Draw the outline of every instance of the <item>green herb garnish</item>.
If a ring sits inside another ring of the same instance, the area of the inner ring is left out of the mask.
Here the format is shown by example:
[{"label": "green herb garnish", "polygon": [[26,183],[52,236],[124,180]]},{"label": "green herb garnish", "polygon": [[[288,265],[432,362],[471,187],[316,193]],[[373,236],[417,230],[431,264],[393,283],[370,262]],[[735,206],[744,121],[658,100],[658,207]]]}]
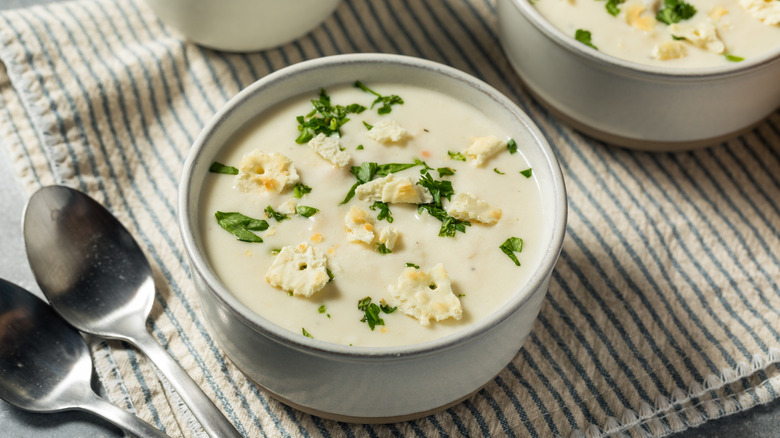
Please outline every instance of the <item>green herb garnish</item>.
[{"label": "green herb garnish", "polygon": [[296,198],[302,198],[302,196],[312,191],[311,187],[305,185],[301,183],[298,183],[294,186],[293,191],[293,196]]},{"label": "green herb garnish", "polygon": [[375,201],[369,208],[373,211],[380,210],[377,216],[377,220],[385,220],[389,223],[393,222],[392,214],[387,203],[379,201]]},{"label": "green herb garnish", "polygon": [[462,153],[449,151],[447,152],[450,158],[459,161],[466,161],[466,158]]},{"label": "green herb garnish", "polygon": [[580,42],[596,50],[599,49],[594,45],[593,45],[591,41],[592,37],[590,32],[582,29],[577,29],[575,33],[575,39]]},{"label": "green herb garnish", "polygon": [[385,255],[393,252],[389,249],[385,244],[380,242],[381,243],[377,243],[377,250],[380,254]]},{"label": "green herb garnish", "polygon": [[697,11],[694,6],[682,0],[664,0],[664,5],[658,12],[656,16],[657,20],[668,25],[692,18]]},{"label": "green herb garnish", "polygon": [[377,96],[371,106],[372,110],[376,104],[381,104],[382,106],[376,110],[378,114],[386,114],[390,113],[392,109],[391,105],[395,104],[399,104],[399,105],[404,103],[403,99],[396,95],[383,96],[367,87],[359,81],[356,81],[354,85],[364,91],[372,94]]},{"label": "green herb garnish", "polygon": [[329,136],[335,133],[340,135],[340,127],[350,120],[347,115],[351,113],[360,113],[366,109],[363,105],[353,104],[347,106],[337,105],[332,105],[329,97],[324,89],[321,90],[319,98],[311,101],[314,108],[308,115],[297,117],[299,134],[295,141],[300,144],[306,143],[315,136],[321,133]]},{"label": "green herb garnish", "polygon": [[356,148],[356,150],[363,150],[364,148],[364,146],[362,145],[358,145]]},{"label": "green herb garnish", "polygon": [[434,169],[431,167],[425,162],[415,157],[414,161],[416,165],[420,165],[424,167],[420,170],[420,174],[422,174],[426,173],[430,170]]},{"label": "green herb garnish", "polygon": [[437,207],[442,208],[442,198],[450,199],[454,192],[451,181],[443,180],[434,180],[430,174],[426,174],[421,176],[418,182],[420,185],[428,189],[433,197],[433,204]]},{"label": "green herb garnish", "polygon": [[607,0],[605,7],[608,13],[609,13],[614,16],[617,16],[620,12],[620,10],[619,5],[623,3],[625,0]]},{"label": "green herb garnish", "polygon": [[530,178],[532,175],[532,168],[529,168],[518,172],[522,175],[527,178]]},{"label": "green herb garnish", "polygon": [[729,54],[726,54],[724,55],[727,60],[731,62],[740,62],[744,60],[744,58],[742,57],[737,56]]},{"label": "green herb garnish", "polygon": [[237,212],[223,212],[217,211],[215,214],[216,220],[221,227],[235,236],[241,241],[259,243],[263,242],[262,239],[251,231],[265,231],[269,226],[265,220],[254,219]]},{"label": "green herb garnish", "polygon": [[507,144],[507,149],[509,150],[510,154],[514,154],[517,153],[518,146],[515,140],[511,138],[510,138]]},{"label": "green herb garnish", "polygon": [[416,264],[412,263],[406,263],[407,268],[408,267],[412,267],[416,269],[420,269],[420,266]]},{"label": "green herb garnish", "polygon": [[306,217],[310,217],[317,213],[319,211],[317,208],[301,205],[299,205],[295,207],[295,209],[296,213],[301,216]]},{"label": "green herb garnish", "polygon": [[365,121],[363,121],[363,125],[365,126],[367,130],[369,130],[373,129],[373,125],[370,124]]},{"label": "green herb garnish", "polygon": [[471,225],[470,222],[457,219],[449,216],[443,208],[434,206],[433,204],[421,204],[418,208],[418,213],[421,213],[426,210],[430,215],[440,220],[442,224],[438,235],[442,237],[454,237],[458,231],[465,233],[466,229],[465,227]]},{"label": "green herb garnish", "polygon": [[234,167],[225,165],[215,161],[212,164],[209,169],[209,172],[214,173],[218,173],[225,174],[234,175],[238,174],[239,170]]},{"label": "green herb garnish", "polygon": [[523,239],[515,237],[509,237],[499,248],[518,266],[520,266],[520,263],[514,252],[521,252],[523,248]]},{"label": "green herb garnish", "polygon": [[494,168],[493,171],[498,174],[503,175],[506,173],[499,170],[496,168]]},{"label": "green herb garnish", "polygon": [[328,276],[329,280],[329,281],[333,281],[335,277],[334,276],[332,272],[327,268],[326,267],[326,272]]},{"label": "green herb garnish", "polygon": [[269,252],[271,253],[269,254],[277,255],[281,252],[281,248],[272,248]]},{"label": "green herb garnish", "polygon": [[314,337],[306,330],[306,329],[302,327],[302,334],[307,337],[312,338]]},{"label": "green herb garnish", "polygon": [[278,222],[280,222],[291,218],[287,215],[282,213],[276,212],[270,205],[266,207],[265,212],[269,217],[269,218],[273,218]]},{"label": "green herb garnish", "polygon": [[361,322],[366,322],[371,330],[373,331],[377,325],[385,325],[383,319],[379,317],[380,310],[388,314],[396,310],[396,307],[391,308],[383,303],[381,307],[371,301],[373,300],[369,297],[359,300],[358,305],[359,310],[364,312],[364,316],[361,320]]},{"label": "green herb garnish", "polygon": [[436,169],[438,173],[440,178],[444,176],[450,176],[455,174],[455,170],[451,168],[447,167],[441,167]]}]

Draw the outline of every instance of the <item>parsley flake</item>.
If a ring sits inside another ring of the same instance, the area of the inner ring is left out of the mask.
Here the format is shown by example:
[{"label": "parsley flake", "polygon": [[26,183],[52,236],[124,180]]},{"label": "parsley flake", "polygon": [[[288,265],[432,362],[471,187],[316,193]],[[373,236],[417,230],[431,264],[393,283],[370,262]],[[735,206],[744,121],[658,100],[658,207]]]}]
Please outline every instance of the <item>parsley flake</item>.
[{"label": "parsley flake", "polygon": [[466,161],[466,158],[462,153],[449,151],[447,152],[450,158],[459,161]]},{"label": "parsley flake", "polygon": [[412,263],[406,263],[407,268],[408,267],[412,267],[416,269],[420,269],[420,266],[416,264]]},{"label": "parsley flake", "polygon": [[620,12],[619,4],[623,4],[625,0],[607,0],[605,7],[608,13],[609,13],[614,16],[617,16]]},{"label": "parsley flake", "polygon": [[530,178],[532,175],[532,168],[529,168],[518,172],[522,175],[527,178]]},{"label": "parsley flake", "polygon": [[371,330],[373,331],[377,325],[385,325],[384,320],[378,316],[382,312],[389,314],[395,311],[396,307],[390,307],[383,303],[381,306],[371,302],[373,301],[370,297],[366,297],[358,301],[358,309],[364,312],[364,316],[361,320],[361,322],[366,322]]},{"label": "parsley flake", "polygon": [[314,337],[306,330],[306,329],[302,327],[302,334],[307,337],[312,338]]},{"label": "parsley flake", "polygon": [[269,226],[265,220],[254,219],[237,212],[225,212],[217,211],[215,214],[216,220],[221,227],[235,236],[241,241],[257,243],[263,242],[262,239],[251,231],[265,231]]},{"label": "parsley flake", "polygon": [[270,205],[266,207],[265,212],[268,216],[270,218],[274,218],[278,223],[291,218],[287,215],[282,213],[276,212]]},{"label": "parsley flake", "polygon": [[497,169],[499,168],[494,168],[493,171],[498,174],[503,175],[506,173],[499,170]]},{"label": "parsley flake", "polygon": [[726,54],[724,55],[727,60],[731,62],[740,62],[744,60],[744,58],[742,57],[737,56],[729,54]]},{"label": "parsley flake", "polygon": [[364,148],[364,146],[362,145],[358,145],[356,148],[356,150],[363,150]]},{"label": "parsley flake", "polygon": [[592,37],[590,31],[585,30],[581,29],[577,29],[575,33],[575,39],[580,42],[596,50],[599,49],[594,45],[593,45],[591,41]]},{"label": "parsley flake", "polygon": [[658,12],[656,16],[657,20],[668,25],[692,18],[697,11],[694,6],[682,0],[664,0],[664,5]]},{"label": "parsley flake", "polygon": [[517,153],[518,146],[516,142],[513,138],[510,138],[507,144],[507,149],[509,150],[510,154],[514,154]]},{"label": "parsley flake", "polygon": [[447,167],[441,167],[436,169],[438,173],[440,178],[444,176],[451,176],[455,174],[455,170],[451,168]]},{"label": "parsley flake", "polygon": [[340,134],[340,127],[350,120],[347,115],[351,113],[360,113],[366,109],[363,105],[353,104],[347,106],[337,105],[332,105],[329,97],[324,89],[322,89],[319,98],[311,101],[314,108],[309,114],[297,117],[299,136],[295,139],[296,143],[302,144],[306,143],[321,132],[327,136],[334,134]]},{"label": "parsley flake", "polygon": [[377,243],[377,250],[380,254],[384,255],[392,253],[392,249],[391,251],[385,244],[380,242],[381,243]]},{"label": "parsley flake", "polygon": [[370,124],[365,121],[363,121],[363,125],[365,126],[367,130],[371,130],[373,129],[373,125]]},{"label": "parsley flake", "polygon": [[389,114],[392,110],[391,105],[396,104],[400,105],[404,103],[403,99],[399,96],[395,95],[384,96],[372,90],[359,81],[356,81],[354,85],[364,91],[372,94],[377,96],[373,103],[372,102],[371,108],[373,109],[375,105],[380,104],[382,105],[377,110],[377,114]]},{"label": "parsley flake", "polygon": [[219,173],[224,174],[235,175],[239,173],[238,169],[234,167],[225,165],[215,161],[212,164],[209,169],[209,172],[214,173]]},{"label": "parsley flake", "polygon": [[369,208],[373,211],[380,210],[377,216],[377,220],[381,220],[385,219],[388,223],[392,223],[393,219],[392,214],[387,203],[379,201],[375,201]]},{"label": "parsley flake", "polygon": [[380,165],[374,162],[365,162],[358,166],[352,166],[351,169],[352,174],[356,177],[357,181],[350,189],[344,200],[339,204],[341,205],[345,204],[354,197],[356,188],[360,185],[364,184],[372,180],[377,176],[383,177],[393,173],[401,171],[419,165],[416,163],[392,163]]},{"label": "parsley flake", "polygon": [[306,217],[310,217],[317,213],[319,210],[316,208],[307,206],[299,205],[295,207],[295,209],[296,213],[301,216]]},{"label": "parsley flake", "polygon": [[301,198],[306,194],[311,192],[312,191],[311,187],[305,185],[301,183],[298,183],[294,186],[293,191],[293,196],[296,198]]},{"label": "parsley flake", "polygon": [[502,244],[498,247],[518,266],[520,266],[520,263],[514,252],[521,252],[523,248],[523,239],[515,237],[510,237]]}]

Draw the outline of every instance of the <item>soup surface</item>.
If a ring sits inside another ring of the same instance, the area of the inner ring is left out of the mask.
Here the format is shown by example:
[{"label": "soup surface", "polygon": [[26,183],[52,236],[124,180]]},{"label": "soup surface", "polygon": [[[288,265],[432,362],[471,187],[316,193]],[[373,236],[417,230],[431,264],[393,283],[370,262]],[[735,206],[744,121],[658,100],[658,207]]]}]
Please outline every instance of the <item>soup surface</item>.
[{"label": "soup surface", "polygon": [[[524,145],[511,139],[522,136],[499,125],[475,107],[438,92],[402,84],[376,83],[359,88],[350,84],[306,93],[265,113],[226,144],[214,160],[216,165],[204,184],[199,205],[202,240],[207,259],[220,280],[246,306],[263,317],[295,333],[330,342],[358,346],[386,346],[419,343],[451,334],[487,317],[518,292],[538,266],[545,250],[540,193],[532,165],[523,154]],[[341,104],[347,115],[326,120],[314,110],[313,101],[327,110]],[[319,131],[339,125],[332,120],[350,119],[329,135]]]},{"label": "soup surface", "polygon": [[780,0],[536,0],[532,4],[548,21],[566,34],[604,53],[627,60],[644,64],[686,68],[718,66],[756,57],[780,46]]}]

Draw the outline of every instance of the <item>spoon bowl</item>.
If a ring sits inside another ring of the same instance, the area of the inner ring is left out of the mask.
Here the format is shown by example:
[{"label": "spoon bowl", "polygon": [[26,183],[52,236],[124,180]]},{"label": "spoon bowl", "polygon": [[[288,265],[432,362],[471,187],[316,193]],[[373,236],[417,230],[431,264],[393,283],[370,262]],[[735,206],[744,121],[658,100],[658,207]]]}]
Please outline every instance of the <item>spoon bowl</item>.
[{"label": "spoon bowl", "polygon": [[168,436],[144,421],[100,398],[91,388],[92,362],[86,342],[81,335],[61,318],[44,302],[26,290],[0,278],[0,398],[22,409],[39,412],[54,412],[77,409],[92,412],[135,435],[154,437],[164,437]]},{"label": "spoon bowl", "polygon": [[210,436],[217,437],[236,437],[241,435],[202,390],[152,337],[147,330],[146,322],[155,298],[155,287],[151,268],[142,250],[125,227],[99,203],[80,191],[63,186],[47,186],[32,195],[24,212],[23,233],[29,261],[34,275],[41,289],[53,308],[69,323],[83,332],[106,338],[122,340],[135,346],[144,353],[166,378]]}]

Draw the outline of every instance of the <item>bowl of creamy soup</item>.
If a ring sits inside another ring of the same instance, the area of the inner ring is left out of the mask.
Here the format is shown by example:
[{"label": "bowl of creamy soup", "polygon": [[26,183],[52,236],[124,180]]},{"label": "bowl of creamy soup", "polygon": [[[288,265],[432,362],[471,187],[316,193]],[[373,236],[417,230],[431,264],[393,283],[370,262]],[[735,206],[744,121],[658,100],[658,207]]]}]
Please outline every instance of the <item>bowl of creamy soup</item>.
[{"label": "bowl of creamy soup", "polygon": [[459,402],[486,384],[515,356],[530,331],[546,293],[550,276],[560,251],[566,224],[566,196],[562,174],[550,145],[526,114],[492,87],[453,68],[416,58],[378,54],[351,54],[306,61],[270,74],[239,93],[210,121],[193,145],[182,176],[179,194],[179,221],[203,315],[225,354],[250,378],[286,404],[316,415],[344,421],[385,422],[419,417]]},{"label": "bowl of creamy soup", "polygon": [[496,6],[501,42],[508,57],[529,91],[556,115],[584,133],[609,143],[644,150],[681,150],[712,145],[732,138],[749,129],[780,107],[780,6],[780,2],[772,0],[498,0]]}]

